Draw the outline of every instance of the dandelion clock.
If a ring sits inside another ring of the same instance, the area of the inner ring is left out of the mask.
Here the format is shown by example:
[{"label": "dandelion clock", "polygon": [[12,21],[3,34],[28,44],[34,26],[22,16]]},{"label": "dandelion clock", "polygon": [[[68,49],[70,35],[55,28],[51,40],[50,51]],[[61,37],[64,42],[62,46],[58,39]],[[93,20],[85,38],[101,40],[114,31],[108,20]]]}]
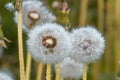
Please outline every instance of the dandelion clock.
[{"label": "dandelion clock", "polygon": [[69,58],[65,58],[63,62],[61,63],[60,68],[60,73],[63,78],[71,80],[78,79],[82,77],[83,71],[83,64],[79,63],[81,64],[75,62],[74,60],[68,57]]},{"label": "dandelion clock", "polygon": [[0,72],[0,80],[13,80],[10,75],[6,74],[7,73]]},{"label": "dandelion clock", "polygon": [[97,29],[90,27],[92,26],[88,26],[86,27],[77,29],[73,31],[71,36],[73,49],[72,50],[72,54],[73,52],[72,57],[73,59],[78,62],[89,63],[90,63],[94,62],[100,58],[103,53],[103,52],[105,45],[104,39],[101,34],[101,33],[96,30]]},{"label": "dandelion clock", "polygon": [[70,40],[69,35],[62,26],[59,25],[54,23],[47,23],[45,24],[44,24],[40,26],[36,26],[35,29],[32,30],[29,34],[29,38],[27,42],[28,48],[31,53],[32,57],[37,61],[41,61],[41,62],[49,64],[53,64],[61,61],[66,57],[70,55],[71,45],[71,44]]},{"label": "dandelion clock", "polygon": [[[40,24],[48,22],[53,22],[55,20],[55,16],[52,15],[49,11],[43,4],[42,2],[35,0],[34,1],[30,0],[31,1],[28,0],[27,1],[23,1],[23,11],[22,9],[23,13],[23,17],[22,15],[23,21],[23,27],[24,31],[28,32],[32,29],[33,29],[34,26]],[[14,19],[16,23],[17,21],[18,12],[16,10],[15,14],[15,18]]]}]

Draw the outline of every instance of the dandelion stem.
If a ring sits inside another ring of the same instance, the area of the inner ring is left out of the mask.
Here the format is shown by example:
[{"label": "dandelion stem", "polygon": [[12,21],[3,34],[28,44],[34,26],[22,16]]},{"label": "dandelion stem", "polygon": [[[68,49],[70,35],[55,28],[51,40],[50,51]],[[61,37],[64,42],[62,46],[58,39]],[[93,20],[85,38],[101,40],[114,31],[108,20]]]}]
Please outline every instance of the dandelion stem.
[{"label": "dandelion stem", "polygon": [[29,52],[27,54],[27,58],[26,71],[26,80],[30,80],[30,76],[31,68],[31,56]]},{"label": "dandelion stem", "polygon": [[51,65],[49,64],[47,64],[47,71],[46,80],[51,80]]},{"label": "dandelion stem", "polygon": [[19,59],[20,73],[20,80],[25,80],[25,75],[24,68],[24,64],[23,51],[23,46],[22,33],[22,12],[21,9],[18,13],[18,47],[19,55]]},{"label": "dandelion stem", "polygon": [[83,80],[87,80],[87,64],[84,64],[83,71]]},{"label": "dandelion stem", "polygon": [[37,76],[37,80],[42,80],[42,76],[43,68],[43,63],[39,63],[38,68]]},{"label": "dandelion stem", "polygon": [[60,80],[64,80],[64,78],[62,76]]},{"label": "dandelion stem", "polygon": [[[119,47],[120,47],[120,37],[117,37],[120,36],[120,22],[119,21],[120,21],[120,9],[119,8],[120,8],[120,4],[119,3],[120,3],[120,0],[115,0],[115,24],[116,24],[116,31],[114,31],[114,35],[111,36],[115,36],[115,39],[114,39],[115,43],[114,44],[115,45],[115,48],[114,49],[115,49],[115,53],[114,56],[115,56],[115,60],[114,60],[115,62],[114,61],[115,65],[114,65],[114,68],[115,68],[114,74],[115,73],[116,76],[116,73],[118,73],[118,71],[120,70],[120,64],[119,61],[120,61]],[[108,36],[108,40],[110,42],[109,39],[110,39],[110,36]],[[112,28],[112,32],[114,28]],[[113,33],[110,33],[113,34]],[[113,4],[111,3],[111,4]],[[106,57],[108,57],[106,56]],[[108,27],[109,28],[109,27]],[[111,44],[112,45],[112,44]],[[119,64],[118,63],[119,63]],[[118,80],[119,80],[119,79]]]},{"label": "dandelion stem", "polygon": [[80,18],[79,23],[81,25],[85,25],[86,21],[87,14],[86,16],[87,12],[87,8],[88,0],[81,0],[80,9],[80,15],[79,20]]},{"label": "dandelion stem", "polygon": [[56,69],[56,80],[60,80],[60,64],[57,64]]}]

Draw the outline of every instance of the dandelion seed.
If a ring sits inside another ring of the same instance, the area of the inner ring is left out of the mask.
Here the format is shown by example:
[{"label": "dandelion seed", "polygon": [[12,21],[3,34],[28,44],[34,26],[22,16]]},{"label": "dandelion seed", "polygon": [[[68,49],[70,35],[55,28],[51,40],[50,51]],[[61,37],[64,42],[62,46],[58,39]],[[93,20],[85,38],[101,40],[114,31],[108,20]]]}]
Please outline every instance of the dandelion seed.
[{"label": "dandelion seed", "polygon": [[89,63],[94,62],[98,59],[100,58],[100,57],[103,53],[105,45],[104,39],[101,34],[102,33],[99,33],[96,29],[91,27],[92,26],[87,26],[87,27],[74,30],[72,33],[72,37],[73,41],[72,39],[73,51],[72,58],[76,60],[78,62]]},{"label": "dandelion seed", "polygon": [[75,62],[74,60],[68,57],[69,58],[65,58],[63,62],[61,63],[60,68],[60,73],[62,77],[67,78],[74,79],[78,79],[82,77],[83,71],[83,64],[79,63],[81,64]]},{"label": "dandelion seed", "polygon": [[14,6],[12,2],[8,2],[5,6],[5,8],[6,8],[11,11],[14,11]]},{"label": "dandelion seed", "polygon": [[27,42],[28,48],[30,51],[33,58],[37,61],[41,61],[45,63],[49,63],[53,64],[61,61],[66,57],[70,55],[71,45],[70,38],[67,36],[69,36],[68,34],[63,27],[59,25],[54,23],[48,23],[44,24],[40,26],[36,26],[35,29],[32,30],[29,34],[29,38]]}]

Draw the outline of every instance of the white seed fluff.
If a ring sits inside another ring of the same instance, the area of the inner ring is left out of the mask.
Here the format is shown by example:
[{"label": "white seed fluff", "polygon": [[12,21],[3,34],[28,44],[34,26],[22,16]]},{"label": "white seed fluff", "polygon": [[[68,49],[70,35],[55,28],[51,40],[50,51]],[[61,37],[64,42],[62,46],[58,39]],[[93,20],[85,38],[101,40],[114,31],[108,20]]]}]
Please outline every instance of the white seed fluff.
[{"label": "white seed fluff", "polygon": [[[32,57],[37,61],[42,61],[40,62],[52,64],[62,61],[64,58],[69,56],[70,54],[70,50],[72,49],[71,46],[70,38],[68,32],[66,32],[64,28],[61,26],[57,24],[53,23],[48,23],[38,26],[36,26],[35,29],[32,30],[29,34],[29,38],[27,42],[28,48],[31,53]],[[45,36],[52,36],[56,39],[57,43],[55,47],[51,49],[54,51],[52,52],[50,52],[49,49],[44,46],[43,47],[42,38]]]},{"label": "white seed fluff", "polygon": [[9,3],[5,4],[5,8],[11,11],[15,10],[14,9],[14,6],[12,2],[7,2]]},{"label": "white seed fluff", "polygon": [[0,80],[14,80],[11,78],[12,77],[4,73],[0,72]]},{"label": "white seed fluff", "polygon": [[78,62],[89,63],[95,62],[96,60],[100,58],[103,53],[105,45],[105,41],[101,34],[102,33],[99,33],[96,29],[91,27],[92,26],[88,26],[86,27],[80,28],[73,31],[71,36],[73,49],[72,50],[72,56],[71,56],[74,60]]},{"label": "white seed fluff", "polygon": [[[39,25],[43,23],[49,22],[53,22],[55,20],[55,16],[53,16],[50,12],[43,4],[43,3],[37,0],[32,0],[34,1],[30,0],[30,1],[28,0],[24,1],[23,2],[23,17],[22,15],[23,19],[23,23],[24,27],[27,27],[22,29],[24,29],[24,31],[28,32],[32,29],[28,27],[31,26],[32,21],[33,22],[28,16],[31,11],[33,11],[37,12],[38,16],[39,14],[40,19],[35,22],[34,26],[37,25]],[[13,14],[15,15],[14,19],[16,23],[18,23],[18,19],[17,18],[18,16],[18,12],[17,11]]]},{"label": "white seed fluff", "polygon": [[83,71],[83,64],[79,63],[81,64],[75,62],[74,60],[68,57],[69,58],[65,58],[64,60],[60,65],[60,75],[65,78],[77,79],[82,77]]}]

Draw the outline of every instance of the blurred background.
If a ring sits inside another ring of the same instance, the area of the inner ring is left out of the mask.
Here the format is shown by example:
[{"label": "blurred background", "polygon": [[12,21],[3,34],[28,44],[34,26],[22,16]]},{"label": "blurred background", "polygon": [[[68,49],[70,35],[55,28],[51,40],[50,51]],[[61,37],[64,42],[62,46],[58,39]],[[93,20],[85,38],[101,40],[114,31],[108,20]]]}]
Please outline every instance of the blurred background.
[{"label": "blurred background", "polygon": [[[69,16],[71,27],[74,28],[80,27],[88,25],[92,25],[96,27],[103,35],[105,37],[106,43],[106,47],[105,51],[103,55],[97,62],[90,64],[89,63],[88,74],[88,80],[120,80],[120,79],[116,79],[120,77],[120,34],[120,0],[67,0],[70,10],[70,14]],[[14,76],[16,80],[19,80],[19,67],[18,58],[17,39],[17,26],[14,21],[14,12],[11,12],[5,8],[5,4],[8,2],[13,2],[16,0],[0,0],[0,15],[2,19],[2,28],[5,37],[12,41],[12,43],[7,43],[6,41],[6,45],[9,47],[6,49],[2,48],[1,50],[0,48],[0,70],[10,71]],[[46,6],[57,16],[59,15],[56,13],[57,7],[56,9],[53,5],[54,2],[60,2],[60,0],[40,0],[43,1]],[[39,64],[34,61],[32,61],[32,63],[31,80],[36,80],[37,66]],[[26,52],[27,54],[26,45],[27,35],[24,33],[23,32],[24,44],[24,52],[25,64],[26,62]],[[45,75],[45,68],[43,72]],[[53,72],[53,78],[54,76],[54,70]]]}]

